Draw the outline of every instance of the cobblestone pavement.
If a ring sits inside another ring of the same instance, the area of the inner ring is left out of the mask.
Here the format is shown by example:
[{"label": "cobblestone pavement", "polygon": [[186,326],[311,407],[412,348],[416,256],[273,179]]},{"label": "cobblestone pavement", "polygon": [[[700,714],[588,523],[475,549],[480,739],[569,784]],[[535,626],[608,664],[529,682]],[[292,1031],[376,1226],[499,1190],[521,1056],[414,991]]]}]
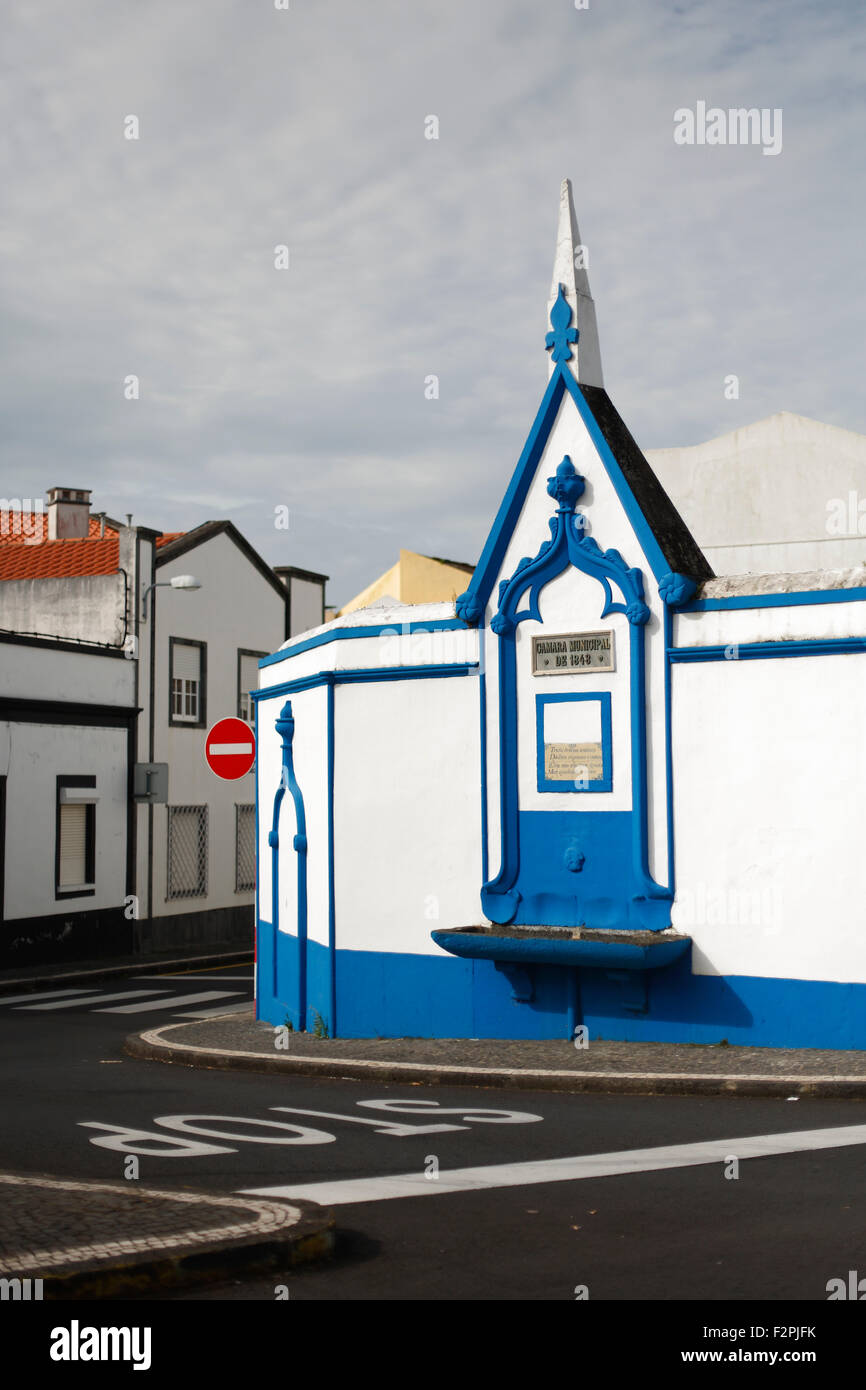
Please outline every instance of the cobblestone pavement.
[{"label": "cobblestone pavement", "polygon": [[127,1286],[188,1282],[192,1274],[207,1277],[209,1262],[216,1278],[229,1265],[272,1263],[278,1253],[290,1264],[331,1251],[333,1219],[328,1211],[304,1203],[292,1204],[243,1198],[222,1198],[198,1193],[164,1192],[140,1187],[134,1182],[119,1184],[63,1180],[50,1177],[0,1173],[0,1278],[44,1279],[56,1292],[103,1297]]},{"label": "cobblestone pavement", "polygon": [[288,1049],[276,1050],[274,1026],[256,1021],[251,1015],[240,1014],[230,1018],[216,1019],[160,1030],[166,1043],[232,1051],[263,1056],[421,1063],[488,1068],[589,1072],[714,1075],[739,1076],[862,1077],[866,1082],[866,1051],[849,1051],[761,1048],[736,1046],[594,1041],[583,1049],[566,1040],[539,1041],[405,1038],[401,1039],[327,1039],[294,1032],[288,1034]]}]

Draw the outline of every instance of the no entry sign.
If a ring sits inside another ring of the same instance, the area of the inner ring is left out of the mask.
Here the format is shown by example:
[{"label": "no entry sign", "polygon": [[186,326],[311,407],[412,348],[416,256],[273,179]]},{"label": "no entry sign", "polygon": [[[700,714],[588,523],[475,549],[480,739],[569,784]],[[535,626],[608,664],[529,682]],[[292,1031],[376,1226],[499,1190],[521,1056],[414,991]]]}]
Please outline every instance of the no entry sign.
[{"label": "no entry sign", "polygon": [[206,740],[206,760],[212,771],[223,780],[238,780],[249,772],[255,760],[255,734],[245,721],[234,717],[228,717],[218,721],[209,731]]}]

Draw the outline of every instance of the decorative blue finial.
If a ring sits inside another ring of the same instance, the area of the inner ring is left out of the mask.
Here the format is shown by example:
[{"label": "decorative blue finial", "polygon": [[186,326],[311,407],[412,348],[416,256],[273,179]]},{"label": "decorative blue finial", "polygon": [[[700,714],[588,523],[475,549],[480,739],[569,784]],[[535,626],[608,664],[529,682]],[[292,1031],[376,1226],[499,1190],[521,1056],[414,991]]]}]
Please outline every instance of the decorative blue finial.
[{"label": "decorative blue finial", "polygon": [[570,326],[573,314],[564,292],[564,287],[560,282],[557,298],[550,312],[550,320],[554,330],[547,333],[545,340],[547,350],[553,349],[552,360],[557,363],[570,360],[574,357],[568,344],[577,343],[579,336],[578,330]]},{"label": "decorative blue finial", "polygon": [[585,490],[585,479],[578,474],[569,456],[565,455],[557,468],[555,475],[547,480],[547,493],[558,502],[560,511],[572,512],[578,499]]}]

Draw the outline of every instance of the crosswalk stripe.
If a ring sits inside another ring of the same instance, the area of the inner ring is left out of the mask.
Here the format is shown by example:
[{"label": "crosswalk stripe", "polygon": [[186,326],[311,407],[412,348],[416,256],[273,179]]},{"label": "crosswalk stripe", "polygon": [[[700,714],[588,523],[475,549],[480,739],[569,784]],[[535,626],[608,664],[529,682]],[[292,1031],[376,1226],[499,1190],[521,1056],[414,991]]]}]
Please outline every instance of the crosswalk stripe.
[{"label": "crosswalk stripe", "polygon": [[194,1019],[204,1019],[234,1014],[251,1010],[253,1006],[253,1000],[249,999],[238,1003],[208,1009],[181,1013],[178,1017]]},{"label": "crosswalk stripe", "polygon": [[420,1169],[409,1173],[341,1181],[266,1186],[238,1190],[239,1194],[274,1198],[307,1199],[328,1206],[375,1201],[607,1177],[716,1163],[723,1164],[732,1156],[740,1160],[866,1144],[866,1125],[743,1137],[599,1154],[441,1171],[434,1179]]},{"label": "crosswalk stripe", "polygon": [[[30,1006],[18,1006],[16,1011],[23,1011],[28,1008],[34,1011],[45,1011],[76,1007],[84,1007],[100,1004],[107,1000],[127,999],[147,995],[157,995],[164,996],[171,991],[147,989],[145,990],[123,991],[111,994],[100,993],[92,994],[84,998],[68,999],[47,1003],[42,1003]],[[155,1005],[168,1002],[162,998],[150,1001]]]},{"label": "crosswalk stripe", "polygon": [[208,982],[242,982],[252,985],[253,981],[253,976],[252,972],[242,975],[206,974],[199,974],[195,972],[173,972],[169,974],[146,976],[139,976],[138,978],[146,981],[171,979],[198,983],[199,981]]},{"label": "crosswalk stripe", "polygon": [[150,1000],[141,1003],[125,1005],[114,1005],[110,1007],[94,1009],[94,1012],[102,1012],[126,1014],[167,1006],[175,1007],[181,1005],[203,1002],[220,998],[231,997],[241,991],[209,991],[155,1000]]},{"label": "crosswalk stripe", "polygon": [[35,1001],[60,997],[93,993],[91,989],[71,988],[34,993],[25,993],[0,997],[0,1005],[12,1004],[22,1001]]}]

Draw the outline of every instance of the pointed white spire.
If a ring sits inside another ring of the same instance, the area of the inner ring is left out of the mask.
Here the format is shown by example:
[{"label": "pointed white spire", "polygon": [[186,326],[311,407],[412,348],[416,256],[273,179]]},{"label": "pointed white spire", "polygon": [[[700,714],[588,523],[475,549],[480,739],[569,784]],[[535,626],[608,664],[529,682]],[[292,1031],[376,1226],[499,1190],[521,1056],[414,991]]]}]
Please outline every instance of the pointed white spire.
[{"label": "pointed white spire", "polygon": [[[570,180],[566,179],[561,184],[559,221],[552,283],[548,306],[548,316],[558,296],[559,286],[563,285],[565,296],[573,312],[572,325],[579,331],[579,341],[571,348],[572,358],[568,364],[578,382],[585,385],[603,387],[603,379],[595,308],[590,289],[586,265],[588,260],[587,248],[581,242],[575,211]],[[551,375],[555,367],[551,355],[549,370]]]}]

